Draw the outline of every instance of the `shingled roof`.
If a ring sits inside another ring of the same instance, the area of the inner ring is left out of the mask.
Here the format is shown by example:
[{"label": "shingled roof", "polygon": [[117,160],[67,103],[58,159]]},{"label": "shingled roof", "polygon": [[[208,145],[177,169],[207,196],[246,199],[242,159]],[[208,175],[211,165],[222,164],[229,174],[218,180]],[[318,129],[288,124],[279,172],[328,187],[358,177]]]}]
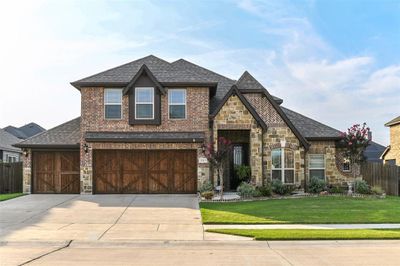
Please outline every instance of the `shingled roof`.
[{"label": "shingled roof", "polygon": [[80,137],[80,117],[74,119],[53,128],[36,135],[14,145],[15,147],[24,148],[34,148],[57,147],[63,147],[68,148],[79,147]]},{"label": "shingled roof", "polygon": [[281,108],[300,133],[308,140],[329,139],[340,139],[340,131],[328,126],[321,123],[315,120],[300,114],[296,112],[281,106]]},{"label": "shingled roof", "polygon": [[[183,59],[178,60],[170,63],[153,55],[150,55],[145,57],[128,63],[70,83],[78,89],[85,86],[119,86],[123,87],[127,86],[139,70],[145,65],[151,72],[157,80],[160,83],[165,86],[172,86],[177,84],[194,85],[206,85],[212,87],[216,87],[216,93],[212,92],[212,97],[210,101],[210,113],[213,112],[225,95],[236,82],[236,81],[209,70]],[[280,104],[283,100],[274,96],[272,97]]]},{"label": "shingled roof", "polygon": [[10,126],[5,127],[4,130],[11,134],[20,139],[25,139],[45,131],[45,129],[37,124],[32,122],[18,128],[10,125]]},{"label": "shingled roof", "polygon": [[400,116],[399,116],[395,118],[385,124],[385,126],[392,126],[400,123]]},{"label": "shingled roof", "polygon": [[17,143],[22,140],[2,129],[0,129],[0,150],[11,151],[17,152],[21,152],[22,151],[18,148],[12,146],[12,145]]}]

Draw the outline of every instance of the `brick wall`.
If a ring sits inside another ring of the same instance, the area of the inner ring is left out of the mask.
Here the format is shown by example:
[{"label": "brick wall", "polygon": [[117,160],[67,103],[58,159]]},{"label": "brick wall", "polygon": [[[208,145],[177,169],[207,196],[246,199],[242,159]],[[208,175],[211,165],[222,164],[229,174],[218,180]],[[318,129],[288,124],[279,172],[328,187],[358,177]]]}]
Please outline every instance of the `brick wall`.
[{"label": "brick wall", "polygon": [[[104,88],[95,88],[81,88],[81,147],[85,142],[84,137],[86,131],[142,131],[169,132],[173,131],[184,132],[194,131],[199,132],[205,132],[207,140],[209,136],[208,114],[209,116],[209,92],[208,88],[187,88],[187,118],[179,120],[170,120],[168,117],[168,95],[161,95],[161,125],[129,125],[129,99],[128,95],[123,96],[122,103],[122,120],[108,120],[104,119]],[[95,143],[87,143],[89,150],[86,154],[81,148],[81,194],[91,194],[93,181],[92,154],[92,149],[196,149],[198,153],[198,158],[203,157],[201,149],[201,144],[197,143]],[[208,164],[198,164],[198,175],[199,187],[204,181],[209,179],[209,171]]]},{"label": "brick wall", "polygon": [[27,156],[23,155],[22,154],[23,168],[23,193],[28,194],[32,193],[31,192],[31,185],[32,165],[32,159],[31,161],[32,155],[32,151],[31,149],[27,149]]}]

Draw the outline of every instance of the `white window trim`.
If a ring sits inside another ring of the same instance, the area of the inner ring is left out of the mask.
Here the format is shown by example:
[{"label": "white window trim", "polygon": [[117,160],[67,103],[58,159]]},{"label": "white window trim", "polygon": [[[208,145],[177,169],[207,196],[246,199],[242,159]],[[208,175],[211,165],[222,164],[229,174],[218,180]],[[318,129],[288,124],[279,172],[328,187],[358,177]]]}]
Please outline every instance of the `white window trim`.
[{"label": "white window trim", "polygon": [[[293,153],[293,168],[286,168],[285,165],[285,148],[276,148],[278,149],[275,149],[271,150],[271,161],[272,159],[272,152],[273,150],[277,150],[279,149],[281,152],[281,167],[279,168],[272,168],[272,163],[271,166],[271,177],[272,179],[272,174],[274,170],[280,170],[281,172],[281,182],[284,184],[295,184],[295,157]],[[294,174],[293,181],[292,183],[286,183],[285,180],[285,170],[293,170]],[[294,153],[294,151],[290,149],[286,148],[287,149]]]},{"label": "white window trim", "polygon": [[[310,171],[313,170],[324,170],[324,179],[326,182],[326,158],[325,154],[309,154],[308,157],[308,170],[309,178],[311,178]],[[322,155],[324,159],[323,158],[324,163],[324,167],[322,168],[311,168],[310,163],[311,165],[311,156],[314,155]]]},{"label": "white window trim", "polygon": [[[183,120],[187,119],[187,94],[186,89],[169,89],[168,91],[168,119],[175,120]],[[170,109],[169,107],[172,105],[184,105],[185,107],[185,117],[183,118],[170,118]],[[170,100],[170,92],[172,92],[173,91],[183,91],[184,93],[185,99],[184,104],[182,103],[171,103]]]},{"label": "white window trim", "polygon": [[[105,88],[104,91],[104,119],[107,120],[122,120],[123,118],[122,101],[123,93],[121,88]],[[106,115],[106,105],[120,105],[121,107],[121,113],[119,118],[107,118]],[[121,92],[121,96],[120,99],[121,103],[107,103],[106,100],[106,91],[117,91]]]},{"label": "white window trim", "polygon": [[[155,113],[154,115],[155,110],[154,105],[154,88],[152,87],[136,87],[135,90],[135,119],[138,120],[153,120],[154,118]],[[137,105],[139,104],[151,104],[152,106],[152,117],[150,118],[138,118],[137,115]],[[152,101],[150,102],[139,102],[137,101],[138,97],[137,96],[138,90],[150,90],[152,93]]]},{"label": "white window trim", "polygon": [[[352,167],[349,159],[348,158],[344,158],[342,165],[342,171],[347,173],[351,172],[351,167]],[[348,169],[344,169],[344,164],[347,162],[345,160],[348,160],[347,164],[348,162],[349,165],[349,169],[347,170]]]}]

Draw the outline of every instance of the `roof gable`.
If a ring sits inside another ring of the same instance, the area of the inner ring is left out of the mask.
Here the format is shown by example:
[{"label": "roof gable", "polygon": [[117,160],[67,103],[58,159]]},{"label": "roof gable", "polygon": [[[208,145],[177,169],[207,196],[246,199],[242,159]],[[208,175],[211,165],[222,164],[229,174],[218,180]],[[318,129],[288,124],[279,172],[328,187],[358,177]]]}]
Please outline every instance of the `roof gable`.
[{"label": "roof gable", "polygon": [[123,94],[127,94],[131,88],[135,85],[139,78],[143,75],[147,75],[151,81],[155,84],[155,87],[159,89],[162,94],[165,94],[165,90],[164,88],[155,77],[146,65],[147,64],[143,64],[142,66],[132,79],[124,89],[123,92]]},{"label": "roof gable", "polygon": [[267,126],[264,121],[263,121],[259,115],[247,100],[240,92],[237,86],[233,85],[230,90],[225,96],[217,108],[216,108],[211,116],[213,119],[217,115],[222,108],[231,96],[236,95],[244,105],[256,121],[261,127],[263,130],[267,130]]},{"label": "roof gable", "polygon": [[286,124],[292,131],[306,149],[309,147],[309,143],[307,141],[304,137],[297,129],[282,110],[278,104],[264,87],[248,72],[246,70],[236,84],[238,84],[238,88],[242,91],[253,89],[257,90],[264,95]]},{"label": "roof gable", "polygon": [[4,150],[11,151],[20,152],[21,150],[17,148],[12,146],[13,145],[21,141],[20,139],[13,135],[2,129],[0,129],[0,150]]}]

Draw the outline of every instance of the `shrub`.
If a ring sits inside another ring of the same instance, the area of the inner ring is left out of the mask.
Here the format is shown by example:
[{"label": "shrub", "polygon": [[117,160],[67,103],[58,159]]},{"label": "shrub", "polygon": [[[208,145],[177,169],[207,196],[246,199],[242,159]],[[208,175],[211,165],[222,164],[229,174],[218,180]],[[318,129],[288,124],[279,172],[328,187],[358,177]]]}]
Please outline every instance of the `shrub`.
[{"label": "shrub", "polygon": [[202,193],[204,192],[211,191],[211,193],[214,189],[214,188],[211,182],[209,181],[204,182],[201,186],[200,185],[199,192]]},{"label": "shrub", "polygon": [[281,181],[281,180],[276,179],[272,181],[272,192],[273,192],[280,195],[285,195],[290,194],[295,190],[295,186],[293,185],[283,184]]},{"label": "shrub", "polygon": [[334,186],[329,187],[329,193],[336,193],[341,194],[345,192],[346,191],[345,188],[338,185]]},{"label": "shrub", "polygon": [[255,188],[255,190],[253,194],[253,197],[262,197],[263,196],[261,192],[258,188]]},{"label": "shrub", "polygon": [[236,166],[235,167],[235,171],[240,181],[248,181],[250,179],[251,173],[251,167],[246,165],[238,165]]},{"label": "shrub", "polygon": [[356,193],[365,194],[370,194],[371,192],[369,185],[363,180],[356,180],[355,183],[354,188]]},{"label": "shrub", "polygon": [[384,192],[382,188],[383,187],[377,186],[373,186],[371,189],[371,193],[377,195],[382,195]]},{"label": "shrub", "polygon": [[325,190],[326,188],[326,183],[325,181],[315,177],[312,177],[308,186],[308,188],[309,192],[314,193],[319,193]]},{"label": "shrub", "polygon": [[270,197],[272,194],[272,188],[270,183],[268,183],[262,186],[258,187],[257,186],[257,191],[259,191],[261,195],[262,196],[266,197]]},{"label": "shrub", "polygon": [[206,192],[202,192],[201,195],[203,197],[208,200],[211,200],[213,198],[214,194],[214,192],[212,191],[204,191]]},{"label": "shrub", "polygon": [[238,186],[237,191],[241,197],[245,198],[248,197],[253,197],[255,193],[255,187],[249,183],[243,182]]}]

